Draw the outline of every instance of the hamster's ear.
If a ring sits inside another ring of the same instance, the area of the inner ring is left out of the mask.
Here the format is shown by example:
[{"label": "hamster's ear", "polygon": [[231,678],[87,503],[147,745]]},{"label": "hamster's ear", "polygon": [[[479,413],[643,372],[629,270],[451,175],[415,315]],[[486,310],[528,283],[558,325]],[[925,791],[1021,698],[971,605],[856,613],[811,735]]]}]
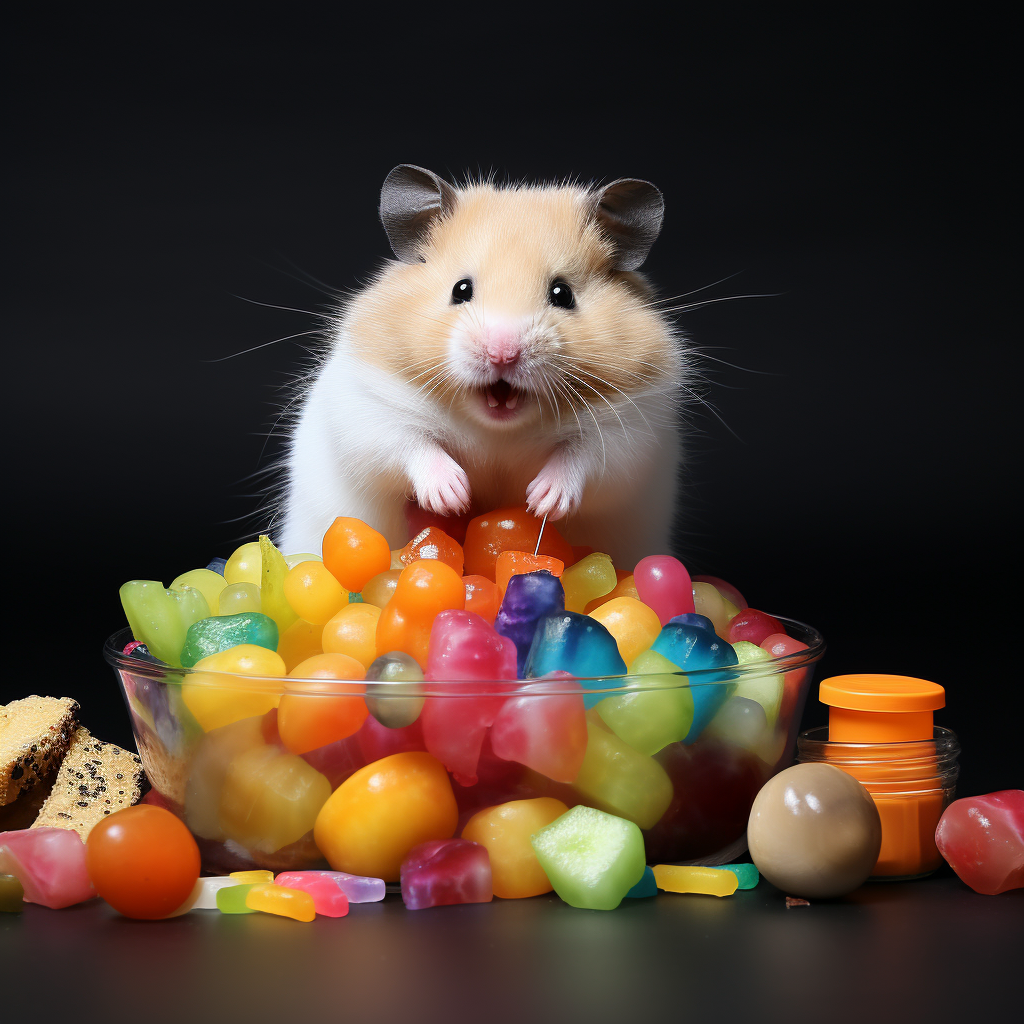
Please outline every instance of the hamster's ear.
[{"label": "hamster's ear", "polygon": [[455,189],[431,171],[414,165],[402,164],[392,169],[386,177],[381,192],[380,215],[392,249],[399,260],[409,263],[422,262],[419,247],[432,219],[440,213],[449,213],[454,209],[457,199]]},{"label": "hamster's ear", "polygon": [[591,213],[601,228],[612,240],[615,246],[613,265],[616,270],[633,271],[642,265],[660,232],[664,214],[664,202],[662,194],[653,184],[639,179],[619,179],[591,193]]}]

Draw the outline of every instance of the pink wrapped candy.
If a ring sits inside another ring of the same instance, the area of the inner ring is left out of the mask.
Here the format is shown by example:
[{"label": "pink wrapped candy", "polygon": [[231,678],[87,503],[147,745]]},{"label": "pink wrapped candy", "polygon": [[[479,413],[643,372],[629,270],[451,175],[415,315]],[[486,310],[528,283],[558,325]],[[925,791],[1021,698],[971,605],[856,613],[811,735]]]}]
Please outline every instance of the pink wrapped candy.
[{"label": "pink wrapped candy", "polygon": [[42,827],[0,833],[0,873],[13,875],[18,878],[24,890],[24,900],[53,909],[63,908],[94,898],[96,894],[90,881],[86,867],[86,847],[76,831],[51,827]]},{"label": "pink wrapped candy", "polygon": [[454,904],[489,902],[493,899],[491,869],[487,849],[480,844],[464,839],[447,839],[431,841],[417,845],[410,850],[402,864],[400,873],[402,897],[407,908],[413,910]]},{"label": "pink wrapped candy", "polygon": [[333,917],[344,916],[348,911],[348,903],[364,903],[382,901],[386,892],[386,885],[383,879],[355,875],[344,872],[324,870],[286,871],[277,875],[274,884],[307,892],[313,897],[315,913]]},{"label": "pink wrapped candy", "polygon": [[935,832],[935,841],[939,851],[960,878],[978,893],[992,895],[1024,886],[1024,789],[1000,791],[981,796],[962,798],[951,803],[942,814]]}]

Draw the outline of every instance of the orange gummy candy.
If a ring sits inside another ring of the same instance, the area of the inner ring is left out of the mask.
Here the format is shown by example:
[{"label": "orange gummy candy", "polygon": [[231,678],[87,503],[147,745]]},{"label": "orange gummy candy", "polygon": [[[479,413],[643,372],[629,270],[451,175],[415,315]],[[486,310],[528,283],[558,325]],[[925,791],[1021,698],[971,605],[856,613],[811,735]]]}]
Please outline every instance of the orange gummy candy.
[{"label": "orange gummy candy", "polygon": [[429,527],[422,530],[401,549],[400,558],[405,567],[418,560],[429,559],[442,561],[451,567],[461,576],[463,572],[464,562],[463,547],[438,527]]},{"label": "orange gummy candy", "polygon": [[360,520],[347,517],[337,517],[323,538],[323,563],[342,586],[351,592],[360,592],[368,580],[391,567],[391,553],[389,545],[384,536]]},{"label": "orange gummy candy", "polygon": [[[494,581],[498,555],[504,551],[534,551],[542,522],[524,506],[500,509],[472,519],[467,528],[465,545],[465,572],[469,575],[482,575]],[[572,548],[550,521],[545,527],[539,553],[558,559],[565,565],[570,565],[575,561]]]},{"label": "orange gummy candy", "polygon": [[[284,745],[293,753],[302,754],[340,740],[357,732],[369,713],[362,695],[356,694],[339,694],[330,681],[319,684],[303,683],[301,692],[285,692],[281,698],[277,719],[278,732]],[[327,653],[311,657],[297,666],[291,675],[297,678],[331,680],[363,680],[366,670],[358,660],[343,654]]]},{"label": "orange gummy candy", "polygon": [[502,601],[503,593],[496,583],[483,576],[463,576],[466,595],[465,610],[480,615],[490,624],[494,623]]},{"label": "orange gummy candy", "polygon": [[381,612],[376,631],[376,649],[381,652],[400,651],[413,656],[425,671],[431,626],[437,614],[448,609],[464,609],[466,601],[466,589],[462,578],[447,563],[423,558],[402,571],[393,597]]},{"label": "orange gummy candy", "polygon": [[503,595],[511,577],[518,574],[524,574],[541,570],[546,570],[556,577],[560,577],[565,567],[563,562],[559,559],[544,555],[534,555],[530,552],[507,550],[498,555],[495,568],[495,581]]}]

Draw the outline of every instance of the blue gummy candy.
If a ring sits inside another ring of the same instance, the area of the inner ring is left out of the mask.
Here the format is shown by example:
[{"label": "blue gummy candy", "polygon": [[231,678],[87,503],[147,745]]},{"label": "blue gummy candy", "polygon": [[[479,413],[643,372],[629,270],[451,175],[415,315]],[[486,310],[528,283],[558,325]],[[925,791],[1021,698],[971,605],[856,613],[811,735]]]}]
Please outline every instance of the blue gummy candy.
[{"label": "blue gummy candy", "polygon": [[654,874],[652,869],[649,865],[645,867],[643,877],[626,894],[626,898],[645,898],[654,897],[658,892]]},{"label": "blue gummy candy", "polygon": [[564,590],[559,579],[546,570],[514,575],[510,579],[495,621],[495,631],[512,640],[517,650],[517,673],[520,678],[524,678],[526,663],[536,631],[538,620],[544,616],[564,611]]},{"label": "blue gummy candy", "polygon": [[707,617],[698,613],[685,613],[671,618],[666,625],[670,625],[677,624],[697,627],[715,633],[714,627],[712,621]]},{"label": "blue gummy candy", "polygon": [[[526,678],[537,678],[559,669],[577,678],[586,690],[595,677],[620,676],[626,674],[626,666],[619,652],[614,638],[601,623],[589,616],[571,611],[565,611],[539,619],[524,669]],[[606,693],[584,693],[584,705],[591,708],[601,701]]]},{"label": "blue gummy candy", "polygon": [[227,563],[227,559],[221,558],[215,558],[210,561],[206,568],[223,576],[225,571],[225,567]]},{"label": "blue gummy candy", "polygon": [[[733,646],[700,624],[687,624],[673,620],[664,627],[651,648],[686,672],[736,666],[738,662]],[[683,742],[687,744],[694,742],[730,694],[732,687],[724,685],[732,676],[728,673],[709,673],[698,680],[691,680],[691,688],[694,704],[694,720]]]}]

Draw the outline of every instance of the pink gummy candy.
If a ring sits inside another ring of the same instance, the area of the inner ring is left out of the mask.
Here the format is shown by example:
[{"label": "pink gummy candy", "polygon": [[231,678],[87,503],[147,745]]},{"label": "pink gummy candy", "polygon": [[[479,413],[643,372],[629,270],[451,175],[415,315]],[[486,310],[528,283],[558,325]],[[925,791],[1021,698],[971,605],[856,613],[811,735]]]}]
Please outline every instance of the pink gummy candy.
[{"label": "pink gummy candy", "polygon": [[683,564],[673,557],[665,555],[652,555],[641,560],[634,569],[634,582],[638,596],[642,602],[655,611],[663,627],[675,616],[695,611],[691,578]]},{"label": "pink gummy candy", "polygon": [[557,671],[524,686],[531,694],[512,697],[506,700],[494,721],[490,737],[493,751],[498,757],[522,764],[557,782],[572,783],[579,773],[587,746],[588,737],[582,686],[567,673]]},{"label": "pink gummy candy", "polygon": [[1024,886],[1024,789],[1000,791],[981,796],[962,798],[951,803],[942,814],[935,832],[935,840],[939,851],[960,878],[978,893],[993,895]]},{"label": "pink gummy candy", "polygon": [[[477,780],[477,766],[486,733],[502,706],[509,681],[516,680],[517,654],[514,642],[498,634],[479,614],[452,609],[437,614],[431,630],[425,679],[433,684],[431,697],[426,701],[419,720],[426,749],[445,766],[461,785],[473,785]],[[452,697],[437,695],[439,691],[452,692]]]},{"label": "pink gummy candy", "polygon": [[[348,912],[348,903],[365,903],[383,900],[386,892],[386,885],[383,879],[353,875],[343,872],[323,870],[285,871],[275,877],[275,885],[302,890],[313,896],[315,913],[327,916],[343,916]],[[338,899],[339,892],[345,903]]]},{"label": "pink gummy candy", "polygon": [[513,642],[497,633],[491,625],[479,615],[461,610],[449,610],[438,613],[431,627],[425,679],[429,681],[515,680],[517,673],[516,648]]},{"label": "pink gummy candy", "polygon": [[410,850],[402,864],[400,872],[402,898],[407,908],[413,910],[456,904],[490,902],[493,898],[491,869],[487,849],[480,844],[463,839],[445,839],[432,841],[417,845]]},{"label": "pink gummy candy", "polygon": [[76,831],[51,827],[41,827],[0,833],[0,873],[11,874],[18,878],[24,890],[24,900],[54,909],[62,908],[94,898],[96,894],[89,879],[86,867],[86,847]]}]

